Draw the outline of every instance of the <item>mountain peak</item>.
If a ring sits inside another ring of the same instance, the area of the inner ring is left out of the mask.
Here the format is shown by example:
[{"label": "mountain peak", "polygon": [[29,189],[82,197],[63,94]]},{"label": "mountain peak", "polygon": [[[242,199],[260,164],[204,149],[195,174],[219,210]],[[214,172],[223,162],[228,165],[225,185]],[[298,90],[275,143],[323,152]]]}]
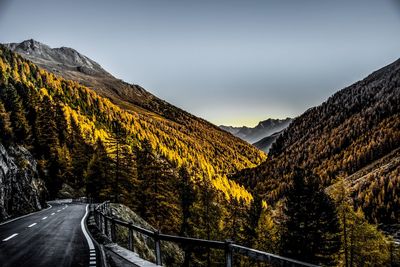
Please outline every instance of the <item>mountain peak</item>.
[{"label": "mountain peak", "polygon": [[35,50],[39,48],[45,47],[49,47],[48,46],[33,39],[28,39],[16,45],[21,49],[28,50]]},{"label": "mountain peak", "polygon": [[106,74],[106,72],[98,63],[83,55],[74,49],[68,47],[52,48],[47,45],[33,39],[29,39],[19,43],[14,43],[4,44],[5,46],[31,60],[41,66],[53,71],[61,73],[66,70],[72,71],[76,71],[91,75],[100,74]]}]

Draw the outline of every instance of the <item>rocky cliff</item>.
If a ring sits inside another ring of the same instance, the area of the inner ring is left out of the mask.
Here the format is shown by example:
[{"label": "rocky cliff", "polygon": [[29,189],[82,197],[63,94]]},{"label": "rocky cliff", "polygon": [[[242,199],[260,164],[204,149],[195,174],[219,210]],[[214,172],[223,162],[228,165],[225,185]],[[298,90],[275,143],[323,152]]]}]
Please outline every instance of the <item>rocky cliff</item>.
[{"label": "rocky cliff", "polygon": [[8,219],[9,218],[21,215],[41,209],[43,206],[43,197],[46,190],[43,181],[38,178],[37,169],[37,163],[28,150],[21,146],[11,145],[6,148],[3,144],[0,143],[0,222]]}]

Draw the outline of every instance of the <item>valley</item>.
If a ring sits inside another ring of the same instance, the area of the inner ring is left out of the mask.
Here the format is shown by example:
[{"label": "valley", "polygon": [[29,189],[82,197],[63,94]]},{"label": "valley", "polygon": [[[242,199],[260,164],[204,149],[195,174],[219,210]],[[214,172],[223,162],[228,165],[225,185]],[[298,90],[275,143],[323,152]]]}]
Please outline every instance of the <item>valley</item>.
[{"label": "valley", "polygon": [[[400,200],[399,160],[400,130],[400,60],[373,73],[363,80],[341,90],[320,105],[309,109],[294,119],[275,120],[269,119],[259,123],[255,128],[218,127],[158,98],[137,85],[129,84],[112,76],[97,63],[71,48],[52,48],[34,40],[0,46],[0,150],[2,157],[0,217],[2,221],[40,209],[45,206],[46,201],[57,198],[74,198],[85,196],[97,203],[107,200],[125,205],[162,233],[213,240],[229,239],[246,246],[315,264],[349,266],[345,264],[351,258],[356,267],[364,262],[368,265],[388,266],[398,259],[398,250],[390,250],[399,220]],[[217,259],[221,255],[183,249],[201,266],[207,266],[208,261]],[[239,259],[243,267],[250,263],[244,259]],[[309,228],[303,229],[310,221]]]}]

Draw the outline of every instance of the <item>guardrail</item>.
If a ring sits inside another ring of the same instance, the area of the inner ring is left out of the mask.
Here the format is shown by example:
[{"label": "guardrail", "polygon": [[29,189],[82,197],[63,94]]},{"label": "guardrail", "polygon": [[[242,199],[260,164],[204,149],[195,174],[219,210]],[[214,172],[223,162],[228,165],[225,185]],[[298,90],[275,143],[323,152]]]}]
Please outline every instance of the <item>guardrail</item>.
[{"label": "guardrail", "polygon": [[168,241],[178,243],[184,245],[189,245],[192,247],[201,247],[222,250],[225,252],[225,267],[233,267],[233,257],[235,253],[241,255],[246,256],[254,260],[285,267],[318,267],[315,265],[299,261],[257,250],[238,245],[229,240],[223,241],[217,241],[170,235],[163,234],[158,231],[152,231],[124,221],[114,218],[108,215],[110,202],[106,201],[99,205],[94,210],[94,217],[97,225],[100,231],[109,238],[112,242],[116,242],[116,225],[128,228],[128,249],[133,251],[133,230],[153,239],[155,244],[156,265],[162,265],[161,248],[161,241]]}]

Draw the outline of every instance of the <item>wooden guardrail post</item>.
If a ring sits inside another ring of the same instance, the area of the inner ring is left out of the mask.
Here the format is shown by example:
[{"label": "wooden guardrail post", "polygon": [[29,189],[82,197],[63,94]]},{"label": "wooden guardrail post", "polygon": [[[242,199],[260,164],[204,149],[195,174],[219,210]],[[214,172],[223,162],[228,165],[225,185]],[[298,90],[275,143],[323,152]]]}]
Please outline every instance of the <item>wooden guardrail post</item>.
[{"label": "wooden guardrail post", "polygon": [[160,240],[159,236],[160,234],[159,230],[158,230],[154,232],[155,249],[156,259],[156,264],[161,266],[162,265],[161,252],[161,247]]},{"label": "wooden guardrail post", "polygon": [[108,228],[108,220],[106,216],[102,217],[104,218],[104,224],[105,234],[108,238],[109,237]]},{"label": "wooden guardrail post", "polygon": [[133,251],[133,228],[132,230],[133,223],[130,223],[128,230],[129,230],[128,235],[128,246],[129,250]]},{"label": "wooden guardrail post", "polygon": [[226,240],[225,243],[225,253],[226,263],[226,267],[232,267],[233,265],[233,260],[232,243],[234,243],[230,240]]},{"label": "wooden guardrail post", "polygon": [[111,240],[112,242],[116,242],[116,226],[114,218],[111,218]]}]

